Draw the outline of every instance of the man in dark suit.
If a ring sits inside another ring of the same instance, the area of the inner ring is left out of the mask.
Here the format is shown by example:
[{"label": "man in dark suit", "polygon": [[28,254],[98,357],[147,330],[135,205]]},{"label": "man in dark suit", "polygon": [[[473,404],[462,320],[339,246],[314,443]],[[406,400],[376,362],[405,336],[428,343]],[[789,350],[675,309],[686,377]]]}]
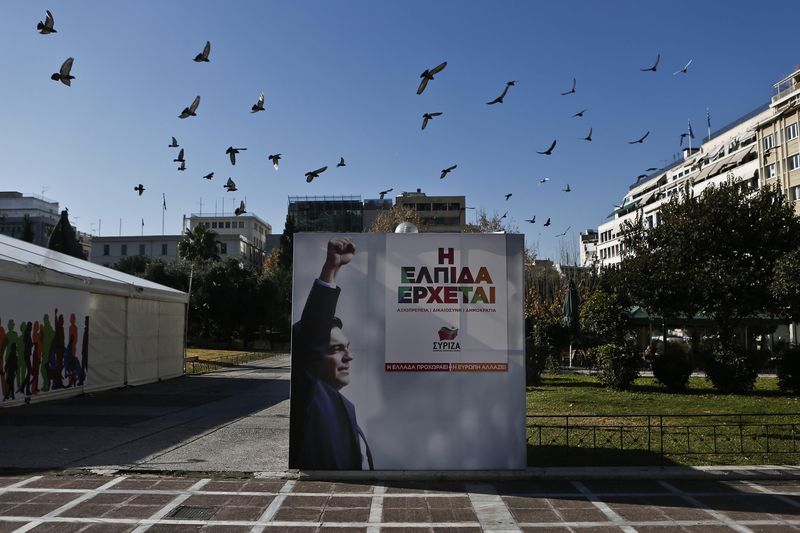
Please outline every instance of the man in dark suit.
[{"label": "man in dark suit", "polygon": [[328,470],[373,468],[372,457],[364,435],[357,423],[355,409],[352,403],[341,394],[340,390],[349,383],[352,357],[349,341],[343,331],[343,322],[334,314],[341,289],[335,283],[339,269],[350,262],[356,250],[350,237],[337,237],[330,240],[327,247],[327,254],[320,276],[313,284],[299,321],[292,328],[292,351],[289,468]]}]

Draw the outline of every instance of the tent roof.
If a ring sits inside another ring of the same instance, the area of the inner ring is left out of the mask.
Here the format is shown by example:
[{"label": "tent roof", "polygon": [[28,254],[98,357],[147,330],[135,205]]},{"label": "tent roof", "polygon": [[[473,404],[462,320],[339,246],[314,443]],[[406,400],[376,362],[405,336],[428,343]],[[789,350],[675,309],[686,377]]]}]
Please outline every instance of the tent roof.
[{"label": "tent roof", "polygon": [[95,292],[133,296],[152,299],[185,302],[189,299],[186,293],[121,272],[4,235],[0,235],[0,279],[80,289]]}]

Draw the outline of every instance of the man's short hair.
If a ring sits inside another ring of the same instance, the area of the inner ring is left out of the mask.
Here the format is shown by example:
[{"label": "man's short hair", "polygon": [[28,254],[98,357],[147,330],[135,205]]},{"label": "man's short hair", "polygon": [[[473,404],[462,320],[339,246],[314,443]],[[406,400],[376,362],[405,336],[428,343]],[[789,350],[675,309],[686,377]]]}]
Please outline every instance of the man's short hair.
[{"label": "man's short hair", "polygon": [[342,320],[338,317],[334,316],[332,319],[332,323],[331,328],[337,327],[335,328],[343,329],[343,325]]}]

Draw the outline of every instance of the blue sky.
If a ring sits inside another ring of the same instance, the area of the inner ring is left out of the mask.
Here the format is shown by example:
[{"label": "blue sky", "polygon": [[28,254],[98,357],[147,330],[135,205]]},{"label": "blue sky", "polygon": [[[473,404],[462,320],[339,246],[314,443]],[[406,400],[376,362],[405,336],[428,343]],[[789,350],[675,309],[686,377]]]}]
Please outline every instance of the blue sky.
[{"label": "blue sky", "polygon": [[[354,195],[372,199],[383,189],[466,195],[468,205],[507,215],[541,257],[557,258],[576,251],[577,232],[600,225],[639,173],[672,162],[689,118],[698,137],[705,134],[707,106],[714,130],[769,100],[775,83],[800,63],[791,22],[800,12],[797,1],[776,1],[764,6],[742,1],[691,2],[385,1],[185,2],[5,1],[0,4],[0,122],[0,189],[44,195],[61,203],[81,231],[111,235],[132,233],[161,234],[162,193],[166,195],[165,233],[179,233],[183,214],[202,212],[228,211],[246,197],[248,209],[282,232],[289,196]],[[448,64],[421,96],[415,95],[421,72],[446,60]],[[48,79],[69,56],[75,57],[71,88]],[[58,33],[40,36],[35,27],[47,8],[53,12]],[[173,135],[185,150],[186,172],[176,171],[176,150],[166,147]],[[202,96],[197,116],[182,120],[177,115],[198,95]],[[501,105],[487,106],[509,80],[518,80]],[[212,44],[210,64],[191,61],[208,39]],[[232,167],[224,150],[230,145],[247,148]],[[309,185],[303,174],[326,164],[329,169]],[[266,99],[266,112],[248,113],[262,91]],[[275,173],[266,155],[282,152],[281,169]],[[421,132],[422,113],[443,111]],[[229,194],[221,187],[231,176],[240,190]],[[551,156],[537,155],[555,139],[559,142]],[[455,163],[459,168],[440,181],[440,170]],[[658,72],[640,72],[659,55]],[[649,130],[651,135],[640,146],[627,144]],[[672,75],[692,58],[688,74]],[[576,93],[561,97],[575,77]],[[147,188],[142,198],[132,189],[140,182]],[[593,142],[582,141],[592,127]],[[340,156],[348,166],[334,168]],[[587,107],[584,118],[571,116]],[[536,225],[523,222],[535,214]],[[552,227],[540,225],[550,216]],[[572,193],[560,192],[569,183]]]}]

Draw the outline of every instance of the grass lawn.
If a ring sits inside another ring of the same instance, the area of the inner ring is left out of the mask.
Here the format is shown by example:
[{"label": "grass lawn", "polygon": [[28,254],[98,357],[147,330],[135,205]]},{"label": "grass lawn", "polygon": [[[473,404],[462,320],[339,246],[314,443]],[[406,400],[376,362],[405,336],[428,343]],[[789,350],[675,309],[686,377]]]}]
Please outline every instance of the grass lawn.
[{"label": "grass lawn", "polygon": [[195,348],[187,348],[186,355],[185,370],[187,374],[199,374],[206,373],[225,368],[233,367],[254,361],[266,359],[285,354],[281,352],[250,351],[234,350],[205,349]]},{"label": "grass lawn", "polygon": [[[800,402],[797,397],[780,391],[775,377],[760,377],[751,393],[738,395],[717,393],[704,377],[692,377],[685,393],[670,393],[653,378],[638,378],[630,391],[620,392],[604,388],[593,375],[565,374],[545,374],[540,385],[527,388],[529,464],[533,466],[561,465],[726,464],[800,464],[800,443],[795,442],[795,432],[800,429]],[[778,416],[730,416],[768,414]]]}]

